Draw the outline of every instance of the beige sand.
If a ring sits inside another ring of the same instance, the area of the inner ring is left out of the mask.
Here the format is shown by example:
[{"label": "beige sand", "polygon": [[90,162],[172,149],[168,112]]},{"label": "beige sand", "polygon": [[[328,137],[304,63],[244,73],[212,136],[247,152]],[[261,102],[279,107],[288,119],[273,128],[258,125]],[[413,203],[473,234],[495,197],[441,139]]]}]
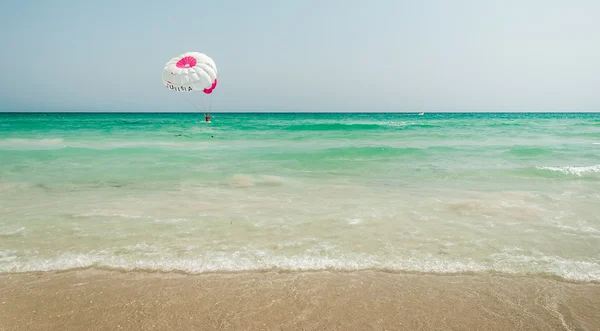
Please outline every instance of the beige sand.
[{"label": "beige sand", "polygon": [[346,272],[245,273],[192,275],[90,270],[0,275],[0,330],[301,330],[596,330],[600,330],[600,284],[577,284],[545,278],[474,275],[449,276],[414,274],[397,274],[374,271]]}]

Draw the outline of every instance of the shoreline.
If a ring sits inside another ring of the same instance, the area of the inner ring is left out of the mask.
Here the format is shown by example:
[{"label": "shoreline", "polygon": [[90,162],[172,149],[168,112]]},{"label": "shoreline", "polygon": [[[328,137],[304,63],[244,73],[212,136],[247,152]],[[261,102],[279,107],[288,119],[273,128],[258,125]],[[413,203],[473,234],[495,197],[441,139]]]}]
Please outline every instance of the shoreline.
[{"label": "shoreline", "polygon": [[411,270],[401,270],[381,268],[339,269],[332,268],[314,269],[283,269],[279,268],[239,270],[210,270],[195,272],[179,269],[164,270],[160,269],[142,268],[126,268],[103,266],[85,266],[65,269],[47,270],[11,271],[0,271],[0,277],[23,275],[24,276],[51,274],[59,274],[77,272],[94,272],[119,273],[123,274],[132,273],[152,275],[173,275],[190,276],[229,275],[252,274],[256,275],[265,274],[289,274],[294,273],[311,274],[326,273],[331,272],[341,274],[361,273],[367,272],[396,275],[419,276],[454,277],[466,276],[483,277],[517,278],[526,278],[557,281],[559,282],[578,285],[600,285],[600,280],[582,280],[564,277],[556,274],[548,273],[514,273],[494,270],[443,272]]},{"label": "shoreline", "polygon": [[86,269],[0,274],[0,330],[86,330],[90,329],[127,330],[351,330],[437,330],[441,329],[464,330],[593,330],[600,322],[600,284],[558,279],[551,277],[489,273],[437,274],[370,270],[348,271],[319,270],[315,271],[293,271],[281,270],[221,272],[190,274],[177,272]]}]

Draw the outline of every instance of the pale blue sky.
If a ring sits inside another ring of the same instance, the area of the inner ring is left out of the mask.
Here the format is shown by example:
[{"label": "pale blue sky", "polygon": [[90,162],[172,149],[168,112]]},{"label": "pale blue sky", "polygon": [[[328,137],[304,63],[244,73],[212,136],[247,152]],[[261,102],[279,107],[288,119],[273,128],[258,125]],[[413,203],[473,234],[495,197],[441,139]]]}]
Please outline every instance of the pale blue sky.
[{"label": "pale blue sky", "polygon": [[509,0],[497,1],[475,0],[373,0],[233,1],[229,0],[119,1],[77,1],[63,0],[25,1],[1,0],[0,5],[0,73],[0,111],[195,111],[179,94],[164,88],[161,83],[161,69],[170,58],[188,51],[205,52],[217,62],[220,83],[214,93],[212,111],[600,111],[600,0]]}]

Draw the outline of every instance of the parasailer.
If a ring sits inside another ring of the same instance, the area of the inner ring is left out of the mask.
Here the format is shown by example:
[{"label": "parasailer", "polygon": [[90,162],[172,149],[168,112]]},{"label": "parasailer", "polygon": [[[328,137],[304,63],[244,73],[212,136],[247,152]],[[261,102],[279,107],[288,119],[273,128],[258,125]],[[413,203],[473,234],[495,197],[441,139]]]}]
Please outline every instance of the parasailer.
[{"label": "parasailer", "polygon": [[[182,95],[197,108],[202,111],[209,111],[211,107],[211,95],[217,84],[217,68],[214,60],[204,53],[194,52],[188,52],[180,55],[169,60],[164,67],[162,74],[163,85],[170,90],[176,92],[184,92]],[[199,106],[188,98],[185,95],[190,92],[201,92],[204,103],[204,107]],[[205,118],[208,123],[210,120],[210,115]]]}]

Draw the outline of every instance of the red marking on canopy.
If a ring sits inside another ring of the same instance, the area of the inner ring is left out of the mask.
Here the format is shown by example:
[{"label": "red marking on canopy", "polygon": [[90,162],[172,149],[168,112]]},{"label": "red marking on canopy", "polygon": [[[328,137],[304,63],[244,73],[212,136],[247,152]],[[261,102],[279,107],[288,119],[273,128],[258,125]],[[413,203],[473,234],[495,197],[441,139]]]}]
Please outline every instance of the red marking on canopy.
[{"label": "red marking on canopy", "polygon": [[215,79],[210,88],[206,88],[202,91],[207,94],[211,94],[214,89],[216,88],[217,84],[217,79]]},{"label": "red marking on canopy", "polygon": [[179,68],[190,68],[195,66],[197,62],[197,61],[194,57],[190,56],[185,56],[187,57],[184,57],[177,62],[176,65]]}]

